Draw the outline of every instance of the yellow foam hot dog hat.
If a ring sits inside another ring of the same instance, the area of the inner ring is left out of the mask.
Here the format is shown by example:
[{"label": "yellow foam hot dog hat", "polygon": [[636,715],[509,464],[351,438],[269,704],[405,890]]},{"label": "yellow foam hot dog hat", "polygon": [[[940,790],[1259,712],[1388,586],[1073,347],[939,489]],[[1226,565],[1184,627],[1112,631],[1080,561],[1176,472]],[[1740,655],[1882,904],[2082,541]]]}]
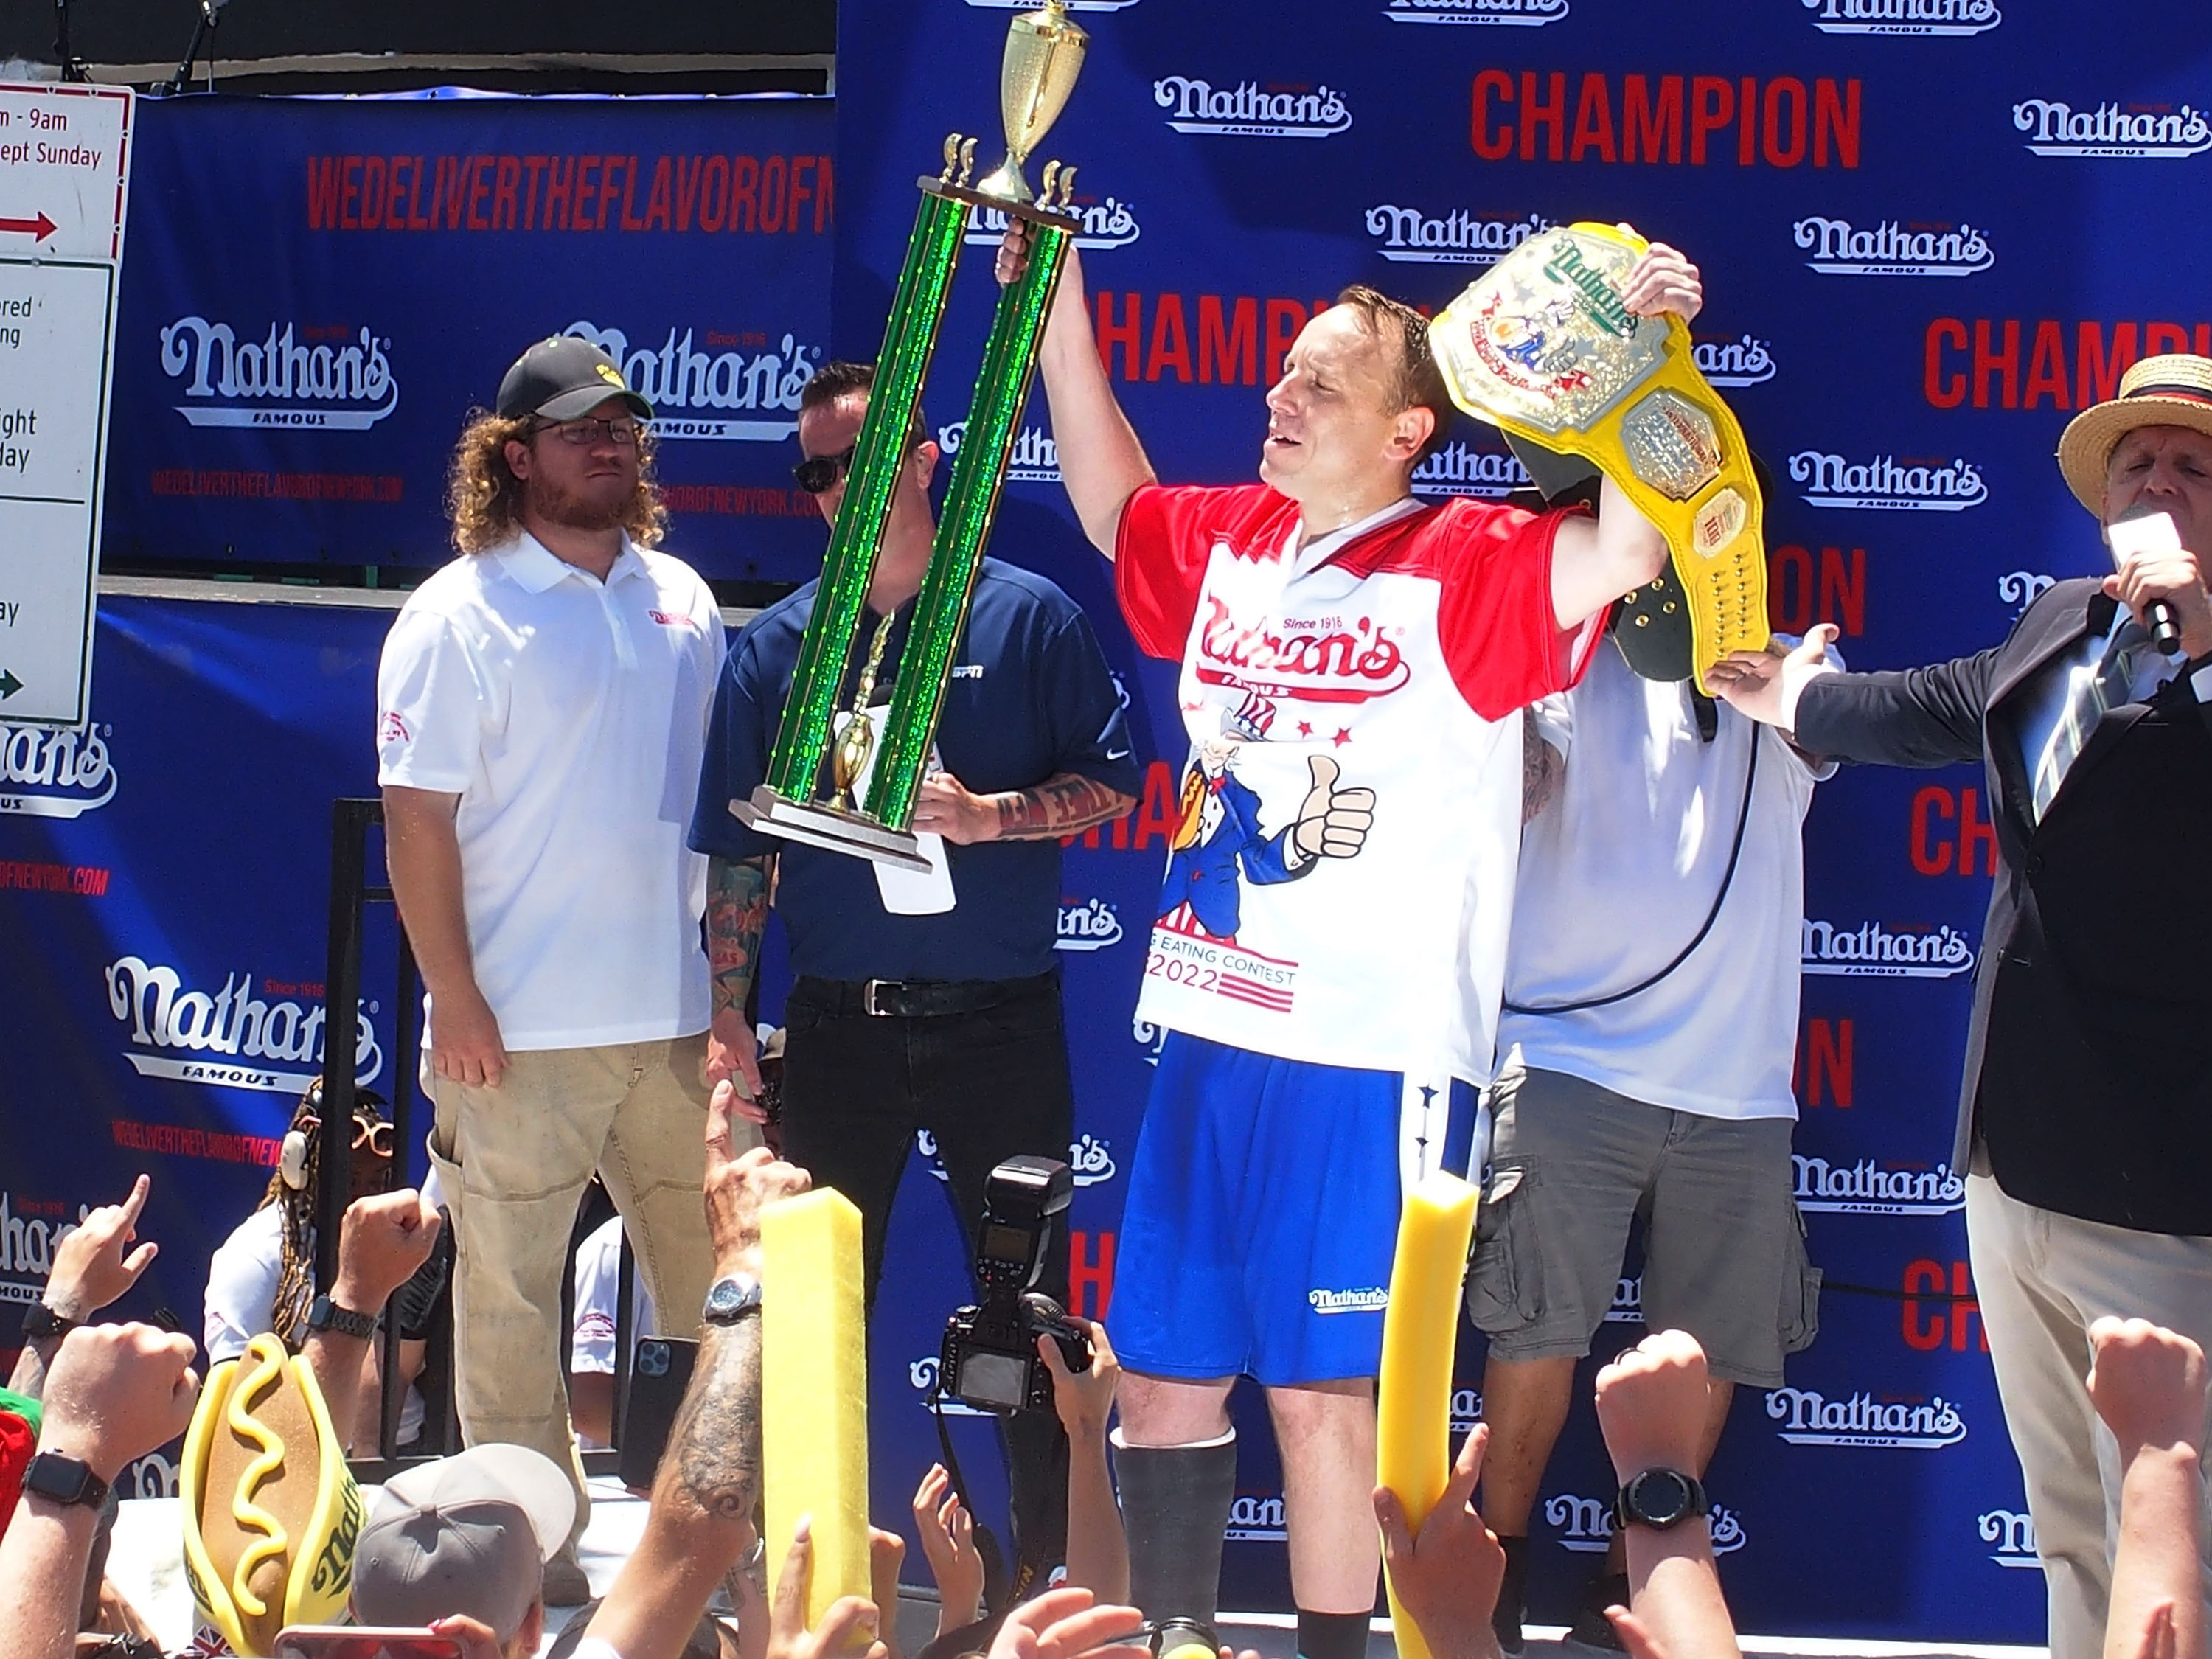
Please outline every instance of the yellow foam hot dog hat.
[{"label": "yellow foam hot dog hat", "polygon": [[181,1478],[185,1566],[199,1614],[240,1656],[266,1656],[286,1625],[335,1623],[346,1607],[362,1513],[361,1498],[313,1375],[304,1358],[289,1355],[275,1334],[252,1338],[242,1357],[212,1368],[185,1440]]}]

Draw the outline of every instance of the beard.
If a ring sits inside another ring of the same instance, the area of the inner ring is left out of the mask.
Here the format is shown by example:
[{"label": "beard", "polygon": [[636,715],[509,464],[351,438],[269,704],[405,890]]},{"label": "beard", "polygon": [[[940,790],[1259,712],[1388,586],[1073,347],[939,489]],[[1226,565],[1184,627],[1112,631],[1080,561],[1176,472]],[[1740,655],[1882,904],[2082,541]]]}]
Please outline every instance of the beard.
[{"label": "beard", "polygon": [[639,507],[641,484],[635,482],[616,499],[610,500],[605,489],[573,490],[535,475],[526,483],[526,503],[533,515],[569,529],[593,532],[621,528],[628,523]]}]

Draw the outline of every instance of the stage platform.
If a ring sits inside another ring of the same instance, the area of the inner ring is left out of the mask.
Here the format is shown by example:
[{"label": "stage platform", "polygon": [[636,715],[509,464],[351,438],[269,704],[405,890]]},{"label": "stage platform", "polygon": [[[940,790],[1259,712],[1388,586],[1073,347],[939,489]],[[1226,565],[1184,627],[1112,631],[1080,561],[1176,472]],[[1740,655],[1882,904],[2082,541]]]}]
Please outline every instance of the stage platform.
[{"label": "stage platform", "polygon": [[[192,1637],[193,1613],[183,1573],[177,1499],[137,1499],[123,1503],[111,1552],[109,1575],[149,1621],[165,1650],[183,1652]],[[1843,1640],[1776,1636],[1746,1636],[1741,1644],[1747,1655],[1802,1656],[1802,1659],[2043,1659],[2045,1648]],[[580,1555],[595,1592],[605,1593],[641,1535],[647,1505],[609,1477],[589,1481],[594,1507]],[[1282,1613],[1224,1613],[1223,1635],[1238,1649],[1254,1649],[1265,1659],[1295,1659],[1294,1619]],[[937,1609],[933,1594],[910,1589],[902,1598],[898,1624],[903,1651],[913,1655],[934,1632]],[[1559,1627],[1530,1626],[1527,1659],[1554,1659],[1565,1653]],[[1394,1659],[1396,1650],[1388,1620],[1377,1619],[1370,1638],[1369,1659]],[[556,1609],[549,1620],[548,1643],[569,1613]],[[375,1488],[367,1488],[364,1498],[374,1504]]]}]

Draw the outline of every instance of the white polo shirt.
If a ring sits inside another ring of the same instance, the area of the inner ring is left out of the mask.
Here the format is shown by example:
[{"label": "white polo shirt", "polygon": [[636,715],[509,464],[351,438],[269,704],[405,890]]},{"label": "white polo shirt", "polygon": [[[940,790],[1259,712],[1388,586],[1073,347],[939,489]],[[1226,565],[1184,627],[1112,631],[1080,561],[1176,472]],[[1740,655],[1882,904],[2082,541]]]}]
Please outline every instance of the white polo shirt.
[{"label": "white polo shirt", "polygon": [[477,978],[510,1051],[579,1048],[692,1036],[709,1024],[708,977],[702,937],[707,860],[685,848],[709,707],[723,650],[724,626],[708,586],[682,561],[625,543],[604,585],[526,534],[502,550],[456,558],[414,592],[385,643],[378,678],[379,783],[457,794],[465,918]]}]

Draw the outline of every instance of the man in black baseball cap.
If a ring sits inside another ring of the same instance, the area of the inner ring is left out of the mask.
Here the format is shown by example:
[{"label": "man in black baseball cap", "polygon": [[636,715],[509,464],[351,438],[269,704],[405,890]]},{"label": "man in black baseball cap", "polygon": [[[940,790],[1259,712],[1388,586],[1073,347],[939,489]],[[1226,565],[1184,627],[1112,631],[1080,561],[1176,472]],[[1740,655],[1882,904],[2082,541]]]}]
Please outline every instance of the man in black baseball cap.
[{"label": "man in black baseball cap", "polygon": [[636,419],[652,420],[652,404],[628,386],[617,362],[599,347],[574,336],[555,336],[533,343],[507,372],[499,390],[495,413],[507,420],[532,416],[552,422],[568,422],[590,414],[611,397],[619,398]]}]

